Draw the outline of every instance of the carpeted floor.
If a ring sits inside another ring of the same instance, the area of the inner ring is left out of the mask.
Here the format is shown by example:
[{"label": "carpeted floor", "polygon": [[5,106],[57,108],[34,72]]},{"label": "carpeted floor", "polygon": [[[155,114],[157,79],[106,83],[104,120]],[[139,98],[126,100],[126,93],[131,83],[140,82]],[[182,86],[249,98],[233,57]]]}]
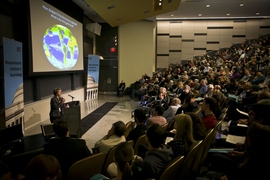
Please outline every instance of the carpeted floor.
[{"label": "carpeted floor", "polygon": [[118,103],[116,102],[107,102],[101,106],[91,113],[84,118],[82,119],[81,124],[81,135],[85,134],[89,129],[93,126],[105,115]]}]

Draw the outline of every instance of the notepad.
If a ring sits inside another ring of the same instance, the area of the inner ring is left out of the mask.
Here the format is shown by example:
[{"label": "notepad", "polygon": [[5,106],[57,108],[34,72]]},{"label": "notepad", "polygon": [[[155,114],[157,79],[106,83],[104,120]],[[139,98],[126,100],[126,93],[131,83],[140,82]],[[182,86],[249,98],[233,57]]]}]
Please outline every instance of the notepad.
[{"label": "notepad", "polygon": [[241,114],[246,115],[244,116],[249,116],[249,114],[245,112],[240,110],[237,108],[236,110]]},{"label": "notepad", "polygon": [[165,141],[165,145],[166,144],[173,140],[173,138],[171,137],[167,137]]},{"label": "notepad", "polygon": [[244,136],[239,136],[231,135],[229,134],[226,139],[226,143],[227,142],[234,144],[239,143],[244,144],[245,140],[246,137]]},{"label": "notepad", "polygon": [[237,124],[237,126],[242,127],[249,127],[247,125],[243,124]]}]

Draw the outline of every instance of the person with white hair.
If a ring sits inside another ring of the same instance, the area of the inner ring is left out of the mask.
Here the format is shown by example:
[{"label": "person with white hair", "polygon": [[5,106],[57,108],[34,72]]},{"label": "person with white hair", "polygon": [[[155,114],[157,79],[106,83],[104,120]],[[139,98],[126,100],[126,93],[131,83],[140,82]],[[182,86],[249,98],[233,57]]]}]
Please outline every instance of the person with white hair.
[{"label": "person with white hair", "polygon": [[171,104],[171,106],[164,112],[162,116],[167,120],[167,124],[168,123],[174,119],[175,117],[175,115],[177,111],[180,106],[180,104],[181,102],[179,98],[173,98]]},{"label": "person with white hair", "polygon": [[211,70],[209,69],[213,69],[211,68],[209,63],[207,63],[203,71],[205,73],[207,73]]},{"label": "person with white hair", "polygon": [[204,97],[212,97],[214,92],[214,85],[213,84],[209,84],[208,87],[208,91],[205,95]]}]

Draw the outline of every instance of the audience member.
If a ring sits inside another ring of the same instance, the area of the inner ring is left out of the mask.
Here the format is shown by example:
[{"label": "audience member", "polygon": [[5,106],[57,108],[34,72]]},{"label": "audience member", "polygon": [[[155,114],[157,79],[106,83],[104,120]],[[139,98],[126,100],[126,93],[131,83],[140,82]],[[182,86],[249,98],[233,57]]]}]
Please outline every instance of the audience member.
[{"label": "audience member", "polygon": [[164,108],[162,106],[158,105],[154,107],[154,109],[153,116],[147,119],[146,124],[148,127],[152,125],[153,124],[157,124],[161,126],[165,125],[167,122],[165,118],[163,117],[162,116],[164,112]]},{"label": "audience member", "polygon": [[57,176],[60,170],[60,165],[58,161],[54,156],[41,154],[37,156],[30,160],[26,167],[24,171],[24,176],[23,180],[56,180],[57,178]]},{"label": "audience member", "polygon": [[136,109],[134,112],[134,117],[136,125],[136,127],[132,130],[130,132],[128,136],[127,137],[127,141],[133,140],[135,145],[138,138],[146,133],[147,127],[145,124],[146,118],[146,114],[145,110],[141,109]]},{"label": "audience member", "polygon": [[204,96],[207,92],[208,91],[208,87],[205,79],[202,79],[201,82],[201,86],[199,91],[199,95],[200,97],[204,97]]},{"label": "audience member", "polygon": [[147,90],[147,83],[143,83],[143,85],[139,88],[141,89],[137,90],[133,89],[130,96],[131,99],[134,100],[135,95],[141,95],[139,96],[144,95],[145,95]]},{"label": "audience member", "polygon": [[119,144],[116,147],[114,158],[117,168],[117,176],[112,180],[132,180],[133,178],[132,164],[134,159],[134,151],[132,146],[127,142],[123,142]]},{"label": "audience member", "polygon": [[51,141],[44,145],[44,153],[46,154],[55,156],[59,162],[60,164],[64,179],[67,175],[68,171],[72,164],[81,159],[91,155],[91,154],[86,144],[85,140],[81,139],[70,138],[69,135],[69,128],[66,121],[55,121],[53,125],[53,129],[55,133],[57,136],[57,138]]},{"label": "audience member", "polygon": [[259,87],[262,88],[269,88],[270,82],[270,67],[267,71],[267,76],[263,82],[264,83],[259,84]]},{"label": "audience member", "polygon": [[204,117],[202,119],[203,123],[204,122],[207,129],[207,130],[213,128],[215,124],[217,121],[216,117],[214,113],[215,112],[213,112],[217,105],[217,103],[215,99],[211,97],[206,97],[208,98],[204,98],[203,104],[201,109],[204,113]]},{"label": "audience member", "polygon": [[124,134],[126,128],[125,124],[121,121],[118,121],[114,123],[113,124],[110,130],[109,130],[107,135],[106,135],[101,139],[95,143],[95,150],[96,148],[98,152],[103,152],[101,153],[107,154],[109,150],[118,144],[127,140],[125,139]]},{"label": "audience member", "polygon": [[171,106],[164,112],[162,116],[167,120],[167,124],[168,123],[175,118],[176,111],[177,111],[180,106],[180,99],[177,98],[173,98],[172,101]]},{"label": "audience member", "polygon": [[163,146],[164,136],[164,132],[162,128],[157,124],[154,124],[148,128],[146,134],[146,140],[148,147],[149,151],[146,154],[143,161],[141,162],[136,163],[135,162],[136,166],[141,167],[141,172],[136,176],[140,176],[135,179],[158,179],[160,176],[164,167],[171,161],[173,157],[173,153],[171,149],[168,149],[164,144]]},{"label": "audience member", "polygon": [[204,123],[198,115],[194,113],[190,112],[186,113],[188,115],[191,117],[193,126],[193,136],[196,141],[203,140],[206,134],[206,128]]},{"label": "audience member", "polygon": [[251,82],[251,84],[256,85],[258,85],[264,82],[265,78],[263,75],[263,72],[261,71],[257,71],[256,76],[254,78]]},{"label": "audience member", "polygon": [[209,84],[208,87],[208,91],[205,95],[204,97],[212,97],[214,92],[214,88],[213,84]]},{"label": "audience member", "polygon": [[175,135],[172,141],[167,144],[167,147],[172,148],[173,154],[174,152],[175,157],[185,155],[186,151],[195,141],[193,137],[193,125],[192,120],[190,116],[186,114],[180,114],[175,117],[174,130],[175,128],[176,132]]},{"label": "audience member", "polygon": [[118,87],[117,94],[117,96],[120,96],[123,92],[124,94],[124,92],[126,85],[124,81],[122,80]]},{"label": "audience member", "polygon": [[192,94],[190,90],[190,86],[186,85],[185,84],[183,91],[179,97],[179,98],[181,102],[184,102],[185,98],[191,95]]}]

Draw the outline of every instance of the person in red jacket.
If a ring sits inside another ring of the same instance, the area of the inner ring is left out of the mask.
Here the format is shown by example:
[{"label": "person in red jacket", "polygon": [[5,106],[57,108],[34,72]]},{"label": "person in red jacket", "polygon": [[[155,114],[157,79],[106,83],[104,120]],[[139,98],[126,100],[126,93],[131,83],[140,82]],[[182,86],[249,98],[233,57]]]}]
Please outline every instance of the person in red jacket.
[{"label": "person in red jacket", "polygon": [[203,104],[201,110],[202,111],[204,112],[204,118],[203,116],[202,120],[205,124],[207,130],[213,128],[215,124],[217,121],[216,117],[213,111],[214,111],[214,110],[218,105],[217,106],[217,102],[214,98],[210,97],[206,97],[208,98],[204,98]]}]

